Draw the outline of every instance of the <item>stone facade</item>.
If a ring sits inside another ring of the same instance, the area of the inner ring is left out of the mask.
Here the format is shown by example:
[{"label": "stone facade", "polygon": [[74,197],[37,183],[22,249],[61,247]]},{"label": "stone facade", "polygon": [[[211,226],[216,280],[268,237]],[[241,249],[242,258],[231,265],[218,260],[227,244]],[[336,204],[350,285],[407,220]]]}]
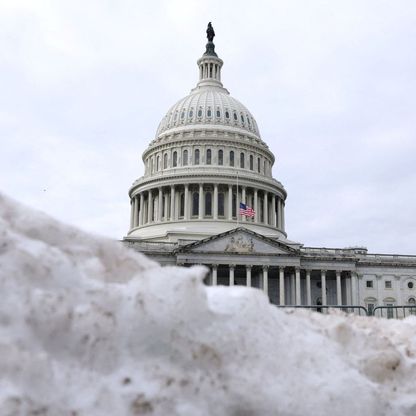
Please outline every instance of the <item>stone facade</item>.
[{"label": "stone facade", "polygon": [[[282,184],[271,176],[275,158],[260,135],[256,120],[243,104],[230,96],[221,83],[222,60],[212,53],[214,46],[212,42],[203,57],[198,60],[199,81],[190,94],[173,105],[159,125],[155,138],[143,154],[145,170],[144,176],[135,181],[129,191],[131,206],[130,229],[123,243],[166,265],[184,265],[205,264],[210,271],[205,283],[215,285],[245,285],[260,288],[267,293],[272,303],[279,305],[360,305],[371,309],[378,305],[414,305],[416,301],[416,256],[384,255],[369,254],[365,248],[309,248],[288,239],[285,227],[284,210],[287,193]],[[240,202],[254,208],[255,214],[251,219],[239,213]]]}]

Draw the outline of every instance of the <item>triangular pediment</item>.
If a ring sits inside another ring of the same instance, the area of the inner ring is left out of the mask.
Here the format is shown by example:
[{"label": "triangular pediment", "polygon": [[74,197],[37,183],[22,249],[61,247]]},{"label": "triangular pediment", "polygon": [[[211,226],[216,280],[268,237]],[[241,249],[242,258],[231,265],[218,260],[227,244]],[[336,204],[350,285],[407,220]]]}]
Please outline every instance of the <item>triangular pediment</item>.
[{"label": "triangular pediment", "polygon": [[241,227],[187,245],[179,248],[178,252],[208,253],[253,254],[286,255],[290,255],[297,254],[297,250],[284,244],[283,242],[266,237],[247,229]]}]

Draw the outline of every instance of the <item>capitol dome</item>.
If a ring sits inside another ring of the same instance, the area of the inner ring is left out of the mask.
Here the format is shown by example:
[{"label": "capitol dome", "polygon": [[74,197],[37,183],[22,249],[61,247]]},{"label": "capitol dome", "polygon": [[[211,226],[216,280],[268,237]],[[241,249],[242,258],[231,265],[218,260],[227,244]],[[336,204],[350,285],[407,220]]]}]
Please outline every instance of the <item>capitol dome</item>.
[{"label": "capitol dome", "polygon": [[[272,238],[285,238],[284,223],[284,204],[287,194],[281,183],[272,177],[272,167],[275,161],[275,157],[261,138],[256,120],[247,108],[230,94],[223,85],[221,79],[222,60],[217,56],[213,42],[209,40],[204,54],[197,62],[199,70],[199,80],[190,94],[176,102],[161,120],[155,136],[142,156],[145,168],[144,175],[135,181],[129,191],[131,202],[131,221],[127,238],[151,241],[176,242],[180,240],[199,240],[228,230],[240,225]],[[240,214],[240,204],[249,208],[250,216]]]}]

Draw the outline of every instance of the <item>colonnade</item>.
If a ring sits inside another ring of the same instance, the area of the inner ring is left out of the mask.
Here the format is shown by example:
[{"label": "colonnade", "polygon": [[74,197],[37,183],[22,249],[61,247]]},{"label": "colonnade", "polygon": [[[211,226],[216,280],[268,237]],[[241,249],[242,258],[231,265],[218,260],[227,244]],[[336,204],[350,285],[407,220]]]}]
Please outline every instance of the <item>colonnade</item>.
[{"label": "colonnade", "polygon": [[[211,183],[198,183],[192,184],[163,186],[136,193],[131,199],[131,218],[130,225],[131,229],[152,223],[171,221],[198,219],[211,219],[216,220],[221,219],[236,220],[238,215],[242,222],[247,221],[272,226],[282,230],[285,228],[284,203],[282,196],[276,193],[243,185],[238,185],[238,193],[236,185]],[[254,219],[239,215],[239,205],[241,201],[255,210]]]},{"label": "colonnade", "polygon": [[[357,287],[357,276],[353,271],[302,269],[298,267],[269,266],[265,265],[256,266],[246,265],[239,266],[233,264],[229,265],[214,265],[209,265],[211,271],[209,279],[209,284],[214,285],[223,284],[230,285],[241,284],[241,281],[248,287],[258,287],[268,294],[272,303],[279,305],[317,305],[316,299],[320,299],[320,305],[356,305],[359,300],[356,295]],[[328,279],[330,279],[335,289],[335,296],[331,296],[332,299],[328,299]],[[253,268],[256,268],[258,282],[258,286],[253,285]],[[238,266],[239,269],[240,282],[236,283],[236,270]],[[270,290],[270,282],[272,278],[274,281],[275,291]],[[245,279],[241,280],[241,273],[241,268],[245,269]],[[220,282],[218,272],[221,267],[222,277]],[[229,272],[224,282],[224,270]],[[314,291],[315,286],[320,288]],[[315,285],[312,289],[311,282]],[[312,272],[315,276],[312,278]]]}]

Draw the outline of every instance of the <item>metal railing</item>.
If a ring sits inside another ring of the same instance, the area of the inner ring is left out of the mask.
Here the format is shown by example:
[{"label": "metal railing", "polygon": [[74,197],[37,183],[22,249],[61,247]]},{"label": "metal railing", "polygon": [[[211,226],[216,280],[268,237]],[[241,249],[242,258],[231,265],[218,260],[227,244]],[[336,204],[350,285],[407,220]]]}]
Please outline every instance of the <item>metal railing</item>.
[{"label": "metal railing", "polygon": [[371,310],[369,310],[363,306],[353,305],[274,305],[279,308],[292,309],[305,309],[323,313],[329,313],[333,310],[340,310],[348,314],[354,314],[360,316],[371,316],[380,318],[395,319],[402,319],[414,315],[416,316],[416,306],[405,305],[391,306],[378,306]]},{"label": "metal railing", "polygon": [[399,305],[395,306],[378,306],[374,308],[372,312],[372,316],[385,318],[390,319],[402,319],[408,316],[416,315],[416,306],[404,305]]},{"label": "metal railing", "polygon": [[361,316],[368,316],[368,311],[365,307],[356,305],[274,305],[279,308],[296,309],[305,309],[312,310],[316,312],[322,312],[327,313],[333,310],[340,310],[348,314],[355,314]]}]

